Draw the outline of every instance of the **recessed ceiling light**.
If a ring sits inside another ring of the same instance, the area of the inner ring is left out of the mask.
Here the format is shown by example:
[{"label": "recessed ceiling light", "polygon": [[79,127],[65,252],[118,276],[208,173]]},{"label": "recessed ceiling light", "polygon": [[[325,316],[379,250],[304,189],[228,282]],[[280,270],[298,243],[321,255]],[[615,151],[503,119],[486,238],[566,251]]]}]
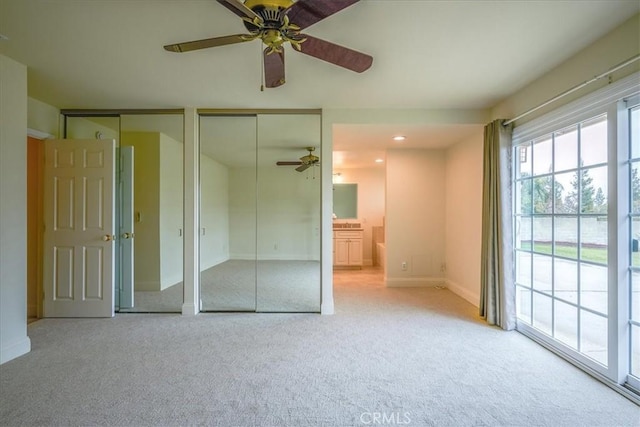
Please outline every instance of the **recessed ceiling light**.
[{"label": "recessed ceiling light", "polygon": [[384,161],[383,159],[379,158],[374,161],[377,163],[383,163]]},{"label": "recessed ceiling light", "polygon": [[399,136],[395,136],[394,135],[393,140],[398,141],[403,141],[407,138],[405,136],[397,135]]}]

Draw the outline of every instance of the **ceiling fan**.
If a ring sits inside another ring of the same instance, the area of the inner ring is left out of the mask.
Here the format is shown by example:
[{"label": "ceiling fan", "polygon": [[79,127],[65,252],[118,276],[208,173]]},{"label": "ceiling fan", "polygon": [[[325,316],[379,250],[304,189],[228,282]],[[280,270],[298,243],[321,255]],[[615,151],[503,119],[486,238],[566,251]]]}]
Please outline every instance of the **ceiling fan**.
[{"label": "ceiling fan", "polygon": [[275,163],[279,166],[298,166],[295,170],[299,172],[302,172],[308,168],[315,165],[319,165],[320,160],[318,156],[313,155],[314,150],[315,152],[315,147],[307,147],[306,150],[310,153],[302,157],[301,157],[299,161],[279,161]]},{"label": "ceiling fan", "polygon": [[294,50],[359,73],[368,69],[372,64],[373,58],[369,55],[299,32],[322,20],[359,1],[358,0],[265,0],[216,0],[222,5],[240,17],[249,34],[237,34],[172,44],[164,46],[165,50],[178,53],[250,41],[260,38],[266,46],[263,52],[265,86],[269,88],[279,87],[285,83],[284,51],[282,46],[288,42],[293,46]]}]

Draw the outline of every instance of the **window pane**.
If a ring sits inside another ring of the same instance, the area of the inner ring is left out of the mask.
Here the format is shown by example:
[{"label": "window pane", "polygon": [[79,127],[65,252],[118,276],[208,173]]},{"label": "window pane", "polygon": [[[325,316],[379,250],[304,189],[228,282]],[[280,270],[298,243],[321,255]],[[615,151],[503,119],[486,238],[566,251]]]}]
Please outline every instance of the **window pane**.
[{"label": "window pane", "polygon": [[555,255],[568,258],[577,259],[577,247],[578,225],[578,220],[576,216],[556,216],[554,219],[554,233]]},{"label": "window pane", "polygon": [[550,256],[539,255],[533,254],[533,288],[539,291],[550,294],[552,293],[552,257]]},{"label": "window pane", "polygon": [[516,235],[516,248],[530,251],[531,249],[532,240],[531,235],[531,231],[532,217],[515,217]]},{"label": "window pane", "polygon": [[516,164],[517,166],[516,177],[522,177],[531,176],[532,172],[532,147],[530,143],[520,145],[516,149],[516,155],[518,160]]},{"label": "window pane", "polygon": [[631,223],[631,262],[633,267],[640,267],[640,217],[633,217]]},{"label": "window pane", "polygon": [[552,225],[553,221],[551,217],[545,217],[533,217],[533,251],[538,253],[551,254],[552,252],[551,244],[552,240]]},{"label": "window pane", "polygon": [[533,175],[538,175],[550,173],[552,170],[552,141],[550,137],[546,136],[534,142],[533,149]]},{"label": "window pane", "polygon": [[640,322],[640,272],[633,271],[632,275],[631,294],[631,308],[630,319],[635,321]]},{"label": "window pane", "polygon": [[640,162],[633,162],[631,165],[631,181],[630,185],[631,189],[631,212],[635,214],[640,214]]},{"label": "window pane", "polygon": [[516,280],[518,284],[531,288],[531,253],[527,252],[517,251],[516,256]]},{"label": "window pane", "polygon": [[566,304],[557,300],[554,300],[554,337],[564,343],[575,349],[578,347],[577,316],[577,308],[568,304]]},{"label": "window pane", "polygon": [[530,290],[517,286],[516,289],[516,301],[517,315],[518,319],[522,320],[531,325],[531,296],[532,292]]},{"label": "window pane", "polygon": [[515,185],[516,194],[515,198],[516,202],[515,214],[523,214],[527,215],[532,213],[532,179],[526,179],[521,181],[517,181]]},{"label": "window pane", "polygon": [[578,302],[578,264],[577,262],[554,258],[554,296],[561,299],[577,304]]},{"label": "window pane", "polygon": [[607,341],[608,337],[607,330],[607,318],[596,315],[584,310],[580,310],[580,342],[581,352],[587,356],[606,366],[608,357],[607,352]]},{"label": "window pane", "polygon": [[577,182],[576,175],[577,177],[577,171],[572,172],[555,174],[555,213],[565,213],[574,214],[578,212],[578,199],[577,192],[574,188]]},{"label": "window pane", "polygon": [[631,355],[630,359],[631,369],[631,374],[636,377],[640,378],[640,327],[632,324],[631,331],[631,350],[630,348]]},{"label": "window pane", "polygon": [[580,259],[605,265],[608,258],[608,229],[607,231],[608,223],[605,217],[593,217],[589,216],[580,218],[580,236],[581,240],[580,247]]},{"label": "window pane", "polygon": [[631,151],[632,158],[640,158],[640,106],[637,106],[630,110],[629,119],[630,117],[630,127]]},{"label": "window pane", "polygon": [[607,119],[606,114],[589,120],[582,123],[580,136],[581,140],[581,158],[583,166],[606,163],[607,159]]},{"label": "window pane", "polygon": [[589,168],[582,170],[580,176],[580,204],[582,213],[590,213],[607,214],[607,167]]},{"label": "window pane", "polygon": [[580,306],[589,308],[605,315],[607,314],[608,308],[607,268],[603,266],[597,266],[586,264],[581,264],[580,269]]},{"label": "window pane", "polygon": [[537,293],[533,293],[533,325],[534,327],[551,336],[552,332],[552,298]]},{"label": "window pane", "polygon": [[578,137],[577,126],[574,125],[566,129],[559,131],[554,134],[555,140],[554,148],[555,152],[554,163],[555,166],[554,171],[561,171],[569,169],[574,169],[578,167],[577,161],[578,157]]},{"label": "window pane", "polygon": [[538,214],[553,213],[553,190],[554,192],[553,177],[550,175],[542,177],[533,178],[533,209],[534,213]]}]

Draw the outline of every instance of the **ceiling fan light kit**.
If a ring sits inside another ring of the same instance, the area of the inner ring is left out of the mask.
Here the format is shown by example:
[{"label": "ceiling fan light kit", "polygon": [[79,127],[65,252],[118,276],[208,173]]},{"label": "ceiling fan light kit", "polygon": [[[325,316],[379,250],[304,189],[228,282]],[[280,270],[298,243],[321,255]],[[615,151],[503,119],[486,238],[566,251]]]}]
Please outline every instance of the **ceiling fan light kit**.
[{"label": "ceiling fan light kit", "polygon": [[260,0],[216,0],[242,19],[248,34],[238,34],[166,45],[165,50],[178,53],[250,41],[260,39],[266,47],[263,52],[264,78],[266,87],[271,88],[279,87],[285,83],[284,45],[289,42],[295,51],[317,58],[349,70],[360,73],[371,67],[373,60],[371,56],[300,32],[302,30],[358,2],[359,0]]}]

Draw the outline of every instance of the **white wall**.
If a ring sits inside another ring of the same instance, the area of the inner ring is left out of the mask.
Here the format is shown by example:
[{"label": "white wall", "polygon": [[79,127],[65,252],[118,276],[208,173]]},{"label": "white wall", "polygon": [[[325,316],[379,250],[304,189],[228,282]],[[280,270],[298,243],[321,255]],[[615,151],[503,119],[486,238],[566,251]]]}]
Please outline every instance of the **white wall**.
[{"label": "white wall", "polygon": [[255,259],[256,255],[256,248],[255,244],[256,234],[256,173],[255,167],[250,168],[229,168],[229,247],[231,259]]},{"label": "white wall", "polygon": [[141,291],[159,291],[182,281],[183,273],[183,244],[182,240],[183,214],[183,153],[182,144],[163,134],[155,132],[122,132],[122,146],[134,146],[134,219],[139,215],[140,221],[135,220],[135,289]]},{"label": "white wall", "polygon": [[446,151],[446,203],[445,207],[446,223],[446,271],[447,287],[473,304],[478,306],[480,295],[480,264],[482,224],[483,139],[481,130],[477,135],[455,144]]},{"label": "white wall", "polygon": [[113,139],[116,141],[116,145],[119,145],[120,136],[118,131],[119,125],[119,118],[115,117],[108,117],[102,118],[102,121],[109,123],[112,127],[109,127],[90,118],[78,117],[67,117],[66,138],[71,139],[95,139],[97,131],[101,133],[103,139]]},{"label": "white wall", "polygon": [[159,178],[158,163],[159,165],[158,134],[149,132],[123,132],[121,145],[134,147],[134,210],[135,244],[134,271],[135,289],[139,291],[149,291],[160,290],[160,270],[158,250],[160,243],[158,232],[159,226],[159,192],[158,188]]},{"label": "white wall", "polygon": [[258,249],[258,259],[269,260],[320,260],[320,177],[319,170],[311,169],[300,173],[291,168],[283,168],[275,166],[258,167],[257,209],[258,237],[257,245]]},{"label": "white wall", "polygon": [[0,363],[6,362],[30,351],[31,345],[27,333],[26,321],[27,317],[26,290],[26,246],[27,238],[26,217],[26,199],[27,81],[27,70],[25,66],[7,57],[0,55],[0,214]]},{"label": "white wall", "polygon": [[270,166],[258,168],[258,180],[254,168],[230,168],[229,173],[229,222],[230,258],[235,259],[256,259],[256,235],[258,259],[269,260],[320,260],[320,178],[318,172],[314,180],[310,174],[296,172],[293,168],[282,168]]},{"label": "white wall", "polygon": [[[640,53],[640,14],[637,14],[602,38],[598,40],[552,70],[501,102],[493,109],[492,114],[493,118],[509,118],[514,117],[571,88],[591,79],[595,76],[605,72],[614,66]],[[523,123],[554,109],[608,84],[608,79],[604,78],[546,107],[541,109],[521,120],[515,124]],[[635,63],[613,74],[611,79],[616,80],[640,70],[640,61]]]},{"label": "white wall", "polygon": [[28,128],[49,134],[55,138],[59,138],[60,111],[55,107],[33,98],[28,98],[28,116],[27,120]]},{"label": "white wall", "polygon": [[159,137],[160,160],[159,167],[159,217],[161,289],[165,289],[178,283],[183,280],[183,145],[160,132]]},{"label": "white wall", "polygon": [[[445,154],[443,150],[396,149],[387,151],[386,190],[386,264],[385,273],[387,286],[425,286],[444,283],[444,272],[440,269],[445,260]],[[403,262],[407,262],[407,269],[403,270],[401,266]]]},{"label": "white wall", "polygon": [[363,227],[363,256],[365,265],[373,265],[372,248],[372,227],[377,226],[382,226],[385,213],[385,167],[372,167],[370,168],[336,169],[333,171],[341,174],[343,183],[354,183],[358,184],[357,204],[358,218]]},{"label": "white wall", "polygon": [[[447,285],[451,290],[475,305],[479,305],[480,283],[480,263],[482,191],[482,134],[448,148],[446,162],[447,191],[446,208],[446,237]],[[492,111],[492,118],[511,118],[609,69],[613,66],[640,53],[640,13],[608,34],[541,77],[499,103]],[[516,124],[523,123],[606,85],[609,80],[605,78],[582,89],[520,120]],[[634,65],[614,73],[613,80],[618,79],[638,70],[640,65],[637,61]]]},{"label": "white wall", "polygon": [[200,207],[200,270],[205,270],[229,259],[229,175],[227,167],[201,153],[200,160],[200,192],[201,196]]}]

